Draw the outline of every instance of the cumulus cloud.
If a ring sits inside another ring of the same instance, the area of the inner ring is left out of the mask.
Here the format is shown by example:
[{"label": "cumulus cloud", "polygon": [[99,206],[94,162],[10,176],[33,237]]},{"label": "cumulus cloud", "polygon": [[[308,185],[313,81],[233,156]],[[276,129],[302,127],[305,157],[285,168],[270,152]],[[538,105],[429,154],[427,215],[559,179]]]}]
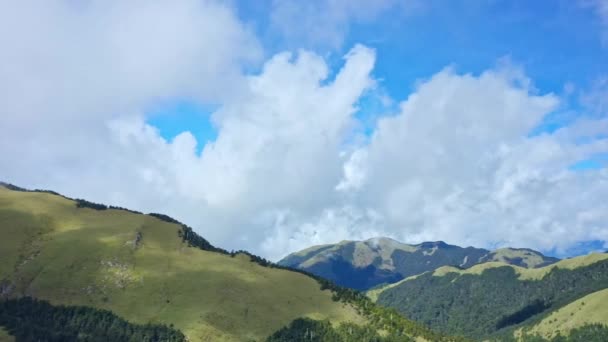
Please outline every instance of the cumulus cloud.
[{"label": "cumulus cloud", "polygon": [[[23,186],[53,189],[74,196],[146,211],[165,212],[193,226],[202,235],[224,248],[244,248],[274,259],[309,245],[384,235],[408,242],[436,240],[487,247],[504,244],[546,249],[565,249],[581,241],[608,240],[607,214],[608,178],[607,168],[572,171],[571,164],[608,151],[605,106],[590,96],[589,106],[594,112],[552,133],[530,134],[546,115],[564,108],[555,94],[539,94],[522,71],[505,63],[478,75],[460,74],[448,68],[423,81],[401,105],[398,113],[381,117],[370,138],[352,139],[358,131],[357,103],[377,86],[373,76],[375,50],[358,45],[345,55],[342,68],[334,73],[321,56],[306,50],[279,53],[262,63],[259,72],[244,74],[243,66],[259,63],[261,52],[256,37],[240,22],[230,7],[211,1],[157,1],[127,2],[109,1],[24,3],[0,4],[0,45],[6,53],[0,59],[0,98],[3,104],[0,120],[0,178]],[[185,98],[220,104],[212,118],[218,137],[197,152],[197,140],[187,131],[167,142],[155,128],[146,123],[145,110],[159,100]]]},{"label": "cumulus cloud", "polygon": [[[277,214],[287,208],[305,217],[320,210],[335,197],[333,188],[341,173],[340,147],[344,136],[352,129],[356,100],[375,83],[370,76],[375,57],[373,50],[357,45],[345,57],[345,64],[335,77],[327,79],[330,71],[322,58],[310,52],[280,53],[266,61],[258,75],[245,76],[240,69],[244,63],[258,59],[257,41],[236,18],[230,9],[213,2],[183,2],[175,8],[167,1],[128,5],[122,2],[55,2],[42,9],[30,5],[7,6],[3,13],[13,21],[3,23],[3,42],[12,52],[2,63],[2,97],[4,105],[1,130],[2,179],[26,186],[55,189],[70,195],[147,211],[165,212],[193,225],[207,238],[228,248],[245,248],[257,250],[267,231],[277,220]],[[218,129],[217,139],[205,146],[199,155],[196,151],[197,140],[187,131],[168,141],[160,137],[158,130],[145,122],[145,108],[162,98],[191,97],[223,104],[211,118]],[[24,40],[11,39],[11,31]]]},{"label": "cumulus cloud", "polygon": [[230,8],[213,1],[97,1],[64,1],[54,0],[41,3],[34,1],[0,2],[0,92],[2,100],[0,134],[3,164],[11,164],[12,168],[4,168],[3,177],[13,178],[37,165],[45,165],[44,172],[31,172],[26,182],[37,184],[56,178],[58,182],[79,182],[73,173],[53,170],[86,170],[90,164],[102,170],[111,168],[112,164],[101,158],[108,154],[108,121],[140,114],[157,101],[186,97],[202,101],[220,101],[233,93],[241,82],[243,65],[260,62],[261,50],[256,38],[238,19]]},{"label": "cumulus cloud", "polygon": [[357,150],[345,165],[343,184],[351,184],[362,207],[381,213],[385,220],[386,234],[405,241],[446,240],[458,244],[483,246],[500,245],[528,246],[544,249],[565,249],[575,241],[607,239],[606,206],[600,199],[608,193],[606,169],[575,172],[569,169],[572,164],[596,153],[607,152],[607,141],[597,138],[608,129],[606,119],[583,120],[550,134],[528,135],[544,116],[558,108],[558,98],[552,94],[538,95],[529,87],[530,81],[515,69],[500,69],[485,72],[478,76],[456,74],[450,69],[443,70],[425,82],[402,104],[400,115],[381,119],[369,145]]}]

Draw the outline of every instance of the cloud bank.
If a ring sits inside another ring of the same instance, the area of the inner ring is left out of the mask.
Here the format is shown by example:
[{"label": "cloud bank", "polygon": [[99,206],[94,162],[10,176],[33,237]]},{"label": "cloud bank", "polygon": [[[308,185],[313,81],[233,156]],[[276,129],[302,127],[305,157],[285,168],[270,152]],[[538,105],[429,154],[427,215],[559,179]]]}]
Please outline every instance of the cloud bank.
[{"label": "cloud bank", "polygon": [[[506,63],[476,75],[459,73],[449,67],[421,81],[395,113],[382,113],[371,135],[362,135],[356,115],[363,97],[373,94],[380,81],[374,79],[375,50],[358,44],[345,55],[339,70],[331,70],[323,57],[311,51],[283,52],[262,61],[260,42],[229,6],[212,1],[72,2],[51,1],[43,3],[0,4],[0,44],[7,53],[0,57],[0,178],[27,187],[49,188],[69,195],[140,210],[166,213],[188,223],[212,242],[226,248],[247,249],[273,259],[310,245],[385,235],[403,241],[444,240],[457,244],[485,247],[507,245],[564,251],[582,241],[608,239],[608,172],[607,168],[573,169],[574,164],[608,152],[606,106],[594,106],[594,115],[578,114],[579,119],[552,132],[531,134],[547,115],[567,109],[556,94],[540,94],[521,69]],[[194,136],[187,131],[168,141],[160,136],[158,129],[146,123],[146,109],[162,100],[185,97],[220,104],[212,116],[218,138],[204,145],[199,154]]]}]

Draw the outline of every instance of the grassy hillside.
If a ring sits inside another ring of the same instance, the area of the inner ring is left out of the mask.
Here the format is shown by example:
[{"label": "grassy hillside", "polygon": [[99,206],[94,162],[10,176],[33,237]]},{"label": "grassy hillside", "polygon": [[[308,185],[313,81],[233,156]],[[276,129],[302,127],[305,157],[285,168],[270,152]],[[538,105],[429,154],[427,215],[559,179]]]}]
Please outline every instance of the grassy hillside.
[{"label": "grassy hillside", "polygon": [[521,248],[502,248],[489,253],[478,261],[482,263],[487,262],[499,262],[527,268],[539,268],[559,261],[559,259],[545,256],[538,252],[533,250]]},{"label": "grassy hillside", "polygon": [[[162,215],[152,216],[69,199],[52,193],[16,191],[0,186],[0,266],[0,298],[21,298],[26,296],[45,300],[54,305],[83,306],[107,310],[135,324],[158,324],[174,327],[185,334],[190,341],[260,341],[299,318],[326,320],[336,327],[344,323],[360,326],[365,330],[398,336],[423,335],[432,340],[443,338],[385,309],[374,305],[358,293],[339,289],[305,274],[273,267],[265,267],[266,262],[242,253],[231,255],[211,246],[203,239],[190,233],[185,227]],[[205,249],[192,247],[184,241],[184,237]]]},{"label": "grassy hillside", "polygon": [[[608,288],[585,296],[553,312],[529,329],[526,329],[526,334],[531,335],[539,335],[545,338],[550,339],[556,336],[558,331],[567,335],[571,330],[592,324],[600,324],[608,327]],[[516,333],[521,334],[521,329]]]},{"label": "grassy hillside", "polygon": [[526,267],[538,267],[556,262],[559,259],[547,257],[538,252],[527,249],[504,248],[493,252],[483,249],[471,247],[464,248],[447,244],[443,242],[427,242],[415,245],[406,244],[387,238],[375,238],[362,241],[343,241],[336,244],[315,246],[289,255],[279,262],[283,265],[304,270],[331,280],[340,285],[360,290],[366,290],[385,283],[394,283],[408,277],[426,272],[444,266],[454,266],[460,268],[467,268],[483,262],[501,262]]},{"label": "grassy hillside", "polygon": [[0,327],[0,342],[12,342],[14,341],[14,337],[10,336],[5,329],[4,329]]},{"label": "grassy hillside", "polygon": [[366,294],[373,302],[377,301],[380,294],[389,289],[396,287],[405,282],[408,281],[412,280],[416,278],[421,275],[414,275],[401,280],[395,283],[393,283],[378,287],[370,290],[366,292]]},{"label": "grassy hillside", "polygon": [[[550,313],[586,295],[608,288],[608,254],[593,254],[587,256],[565,260],[552,265],[536,269],[529,269],[497,262],[491,262],[477,265],[465,270],[452,267],[443,267],[431,272],[407,279],[393,286],[377,290],[373,294],[380,304],[395,308],[403,314],[435,329],[451,334],[461,334],[474,338],[488,337],[503,331],[534,323]],[[597,310],[591,305],[588,314]]]},{"label": "grassy hillside", "polygon": [[136,323],[159,322],[173,324],[193,340],[230,340],[261,339],[301,316],[339,321],[365,322],[352,307],[333,302],[329,291],[320,291],[317,281],[301,274],[263,267],[249,261],[248,256],[231,257],[186,246],[178,236],[179,226],[165,222],[153,217],[117,210],[100,211],[87,208],[76,208],[73,201],[52,194],[11,191],[0,186],[0,259],[7,262],[0,263],[1,294],[13,296],[34,296],[58,304],[87,305],[110,310]]},{"label": "grassy hillside", "polygon": [[601,261],[608,260],[608,253],[593,253],[588,255],[562,260],[554,264],[539,268],[531,269],[520,267],[513,265],[508,265],[502,262],[489,262],[476,265],[468,269],[462,269],[447,266],[436,269],[433,273],[434,276],[441,276],[452,273],[460,275],[481,275],[485,270],[507,266],[513,269],[520,280],[541,280],[548,274],[555,269],[568,270],[574,270],[583,267],[588,266]]}]

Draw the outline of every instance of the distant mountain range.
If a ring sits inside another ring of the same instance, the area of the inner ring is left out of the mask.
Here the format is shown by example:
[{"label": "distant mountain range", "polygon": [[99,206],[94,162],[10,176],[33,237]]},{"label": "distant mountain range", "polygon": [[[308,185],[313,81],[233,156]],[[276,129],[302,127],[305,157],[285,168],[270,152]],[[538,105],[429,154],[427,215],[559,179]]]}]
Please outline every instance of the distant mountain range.
[{"label": "distant mountain range", "polygon": [[604,303],[608,298],[608,253],[598,253],[565,260],[549,257],[531,249],[504,248],[493,251],[479,248],[453,246],[440,241],[410,245],[386,238],[376,238],[363,241],[343,241],[339,243],[312,247],[285,257],[280,264],[301,269],[331,280],[340,285],[367,291],[368,298],[380,305],[396,309],[401,314],[448,336],[463,336],[474,341],[574,342],[608,341],[608,306]]},{"label": "distant mountain range", "polygon": [[345,241],[335,244],[315,246],[306,249],[289,255],[279,261],[280,265],[301,269],[330,280],[339,285],[359,290],[367,290],[381,284],[397,282],[402,279],[436,269],[443,266],[452,266],[465,269],[481,263],[497,261],[512,265],[528,268],[535,268],[545,266],[559,261],[559,259],[545,256],[541,253],[530,249],[504,248],[493,251],[480,248],[454,246],[441,241],[433,242],[426,242],[414,245],[401,243],[389,238],[380,237],[361,241]]}]

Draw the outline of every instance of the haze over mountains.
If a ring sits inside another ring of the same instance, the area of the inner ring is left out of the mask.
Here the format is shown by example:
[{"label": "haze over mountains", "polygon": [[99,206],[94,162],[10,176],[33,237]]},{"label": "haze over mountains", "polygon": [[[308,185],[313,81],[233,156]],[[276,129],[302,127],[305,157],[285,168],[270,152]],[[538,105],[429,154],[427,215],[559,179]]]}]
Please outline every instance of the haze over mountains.
[{"label": "haze over mountains", "polygon": [[345,241],[335,244],[316,246],[291,254],[280,260],[279,264],[304,270],[333,281],[339,285],[361,290],[366,290],[383,283],[392,283],[408,277],[436,269],[442,266],[455,266],[461,268],[467,268],[480,263],[498,261],[518,266],[529,268],[541,267],[559,261],[557,258],[545,256],[539,252],[528,249],[504,248],[493,251],[480,248],[454,246],[441,241],[433,242],[426,242],[414,245],[401,243],[389,238],[374,238],[363,241]]}]

